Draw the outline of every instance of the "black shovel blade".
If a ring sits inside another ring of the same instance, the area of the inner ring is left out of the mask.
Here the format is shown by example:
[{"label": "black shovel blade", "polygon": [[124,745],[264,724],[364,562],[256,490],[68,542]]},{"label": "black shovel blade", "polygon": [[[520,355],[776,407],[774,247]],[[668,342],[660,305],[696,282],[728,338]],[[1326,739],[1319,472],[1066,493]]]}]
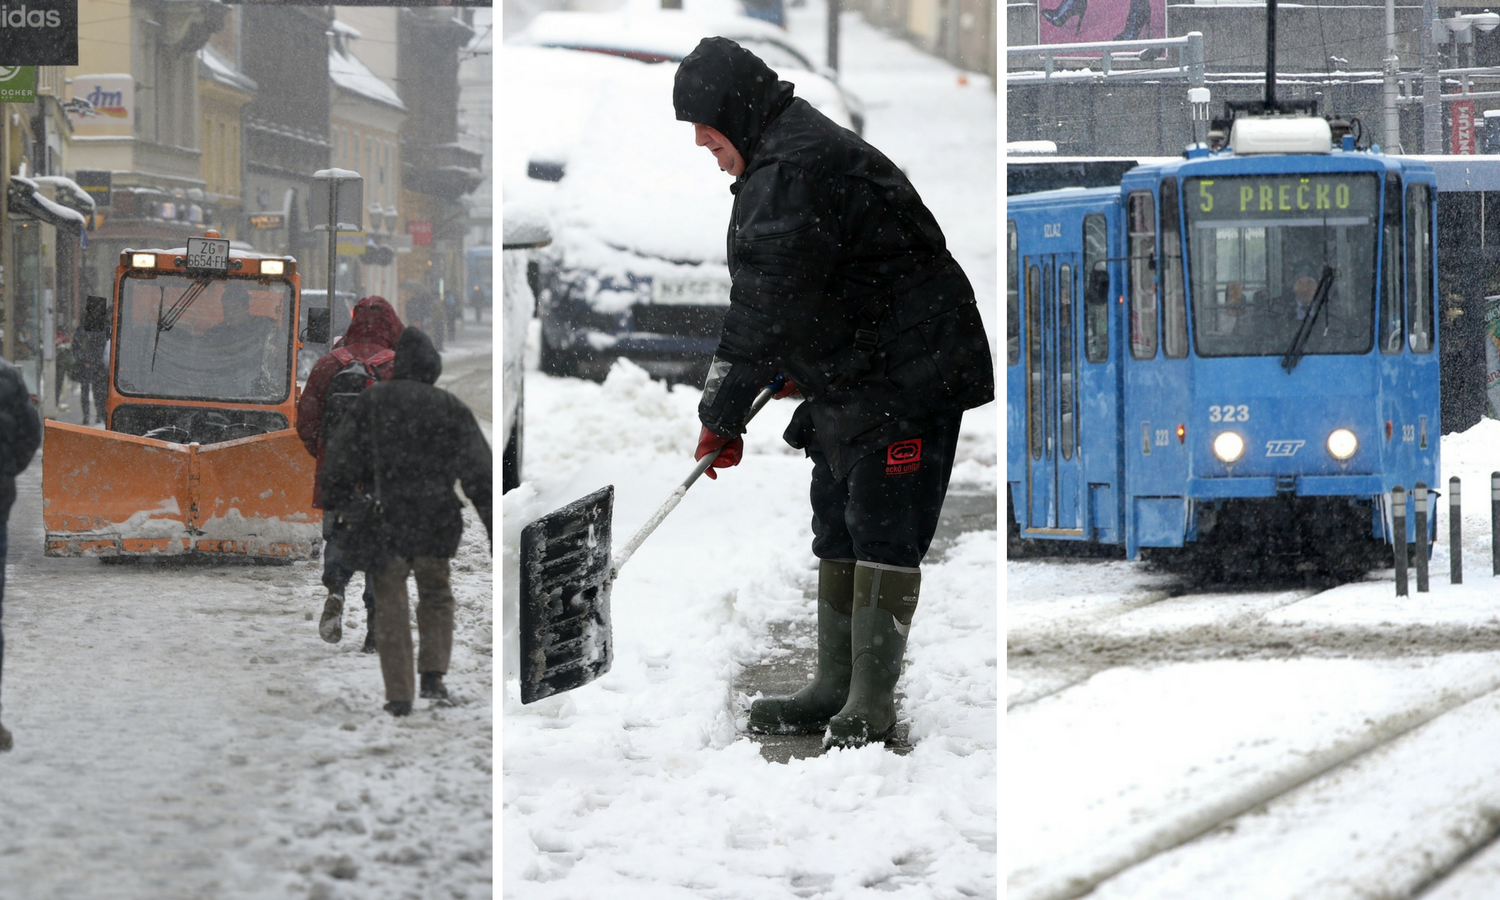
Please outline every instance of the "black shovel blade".
[{"label": "black shovel blade", "polygon": [[521,696],[524,704],[585,685],[610,670],[613,652],[609,598],[611,586],[611,534],[613,491],[612,484],[532,522],[522,530],[520,569],[520,608]]}]

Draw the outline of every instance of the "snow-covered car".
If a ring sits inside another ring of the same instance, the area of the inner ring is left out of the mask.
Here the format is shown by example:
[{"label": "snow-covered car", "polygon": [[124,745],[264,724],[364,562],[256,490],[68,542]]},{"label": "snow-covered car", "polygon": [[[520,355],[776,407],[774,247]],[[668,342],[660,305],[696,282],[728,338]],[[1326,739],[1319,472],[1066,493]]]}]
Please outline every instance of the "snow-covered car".
[{"label": "snow-covered car", "polygon": [[502,462],[503,493],[520,485],[524,434],[524,346],[535,303],[527,272],[529,252],[550,244],[550,235],[545,222],[527,210],[506,208],[504,212],[503,273],[503,302],[502,392],[506,441]]},{"label": "snow-covered car", "polygon": [[[615,12],[551,11],[538,14],[511,43],[581,50],[617,55],[648,62],[678,62],[695,48],[702,37],[715,36],[732,39],[764,60],[781,78],[796,85],[797,93],[823,112],[858,133],[863,133],[864,107],[857,97],[839,85],[835,71],[813,62],[787,38],[786,31],[759,17],[698,14],[684,11],[628,7]],[[834,112],[842,106],[841,115]]]},{"label": "snow-covered car", "polygon": [[[515,197],[546,211],[554,243],[538,254],[537,304],[541,327],[539,367],[548,374],[602,378],[617,357],[629,358],[659,378],[700,383],[719,336],[730,290],[724,235],[731,209],[730,177],[719,170],[710,153],[696,145],[691,125],[676,120],[671,96],[676,65],[647,65],[618,56],[515,45],[501,55],[502,80],[507,86],[503,185],[508,204]],[[822,110],[835,118],[838,108]]]}]

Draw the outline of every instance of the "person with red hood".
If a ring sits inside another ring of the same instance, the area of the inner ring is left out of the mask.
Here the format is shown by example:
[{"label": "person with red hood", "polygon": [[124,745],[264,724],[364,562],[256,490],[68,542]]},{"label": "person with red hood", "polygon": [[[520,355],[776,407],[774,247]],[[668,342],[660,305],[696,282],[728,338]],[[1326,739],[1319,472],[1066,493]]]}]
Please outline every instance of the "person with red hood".
[{"label": "person with red hood", "polygon": [[[332,377],[356,359],[364,360],[381,380],[390,380],[394,371],[394,348],[405,327],[390,303],[380,296],[369,296],[360,300],[353,309],[349,327],[330,352],[319,359],[312,369],[298,402],[297,431],[307,450],[317,461],[313,490],[313,507],[323,509],[321,484],[325,453],[324,417],[326,394]],[[325,517],[323,526],[324,546],[324,569],[322,581],[328,592],[319,626],[320,636],[329,643],[338,643],[342,636],[344,592],[355,571],[343,565],[341,550],[332,539],[330,518]],[[362,650],[368,653],[376,650],[373,628],[374,593],[367,573],[362,597],[367,613],[367,632]]]}]

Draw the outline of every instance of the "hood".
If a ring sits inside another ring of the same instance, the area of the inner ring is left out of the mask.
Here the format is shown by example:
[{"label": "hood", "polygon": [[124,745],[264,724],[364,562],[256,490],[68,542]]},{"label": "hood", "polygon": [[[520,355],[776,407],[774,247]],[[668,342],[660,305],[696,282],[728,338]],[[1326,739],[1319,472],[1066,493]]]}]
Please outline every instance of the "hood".
[{"label": "hood", "polygon": [[725,37],[704,38],[679,65],[674,85],[673,98],[677,119],[709,126],[722,133],[748,163],[752,158],[764,129],[793,99],[793,85],[778,79],[777,74],[757,56]]},{"label": "hood", "polygon": [[393,378],[418,381],[433,385],[442,372],[441,358],[431,341],[420,328],[413,326],[403,330],[396,343]]},{"label": "hood", "polygon": [[401,320],[391,305],[381,296],[369,296],[360,300],[353,309],[350,324],[343,338],[343,345],[367,343],[394,349],[404,330]]}]

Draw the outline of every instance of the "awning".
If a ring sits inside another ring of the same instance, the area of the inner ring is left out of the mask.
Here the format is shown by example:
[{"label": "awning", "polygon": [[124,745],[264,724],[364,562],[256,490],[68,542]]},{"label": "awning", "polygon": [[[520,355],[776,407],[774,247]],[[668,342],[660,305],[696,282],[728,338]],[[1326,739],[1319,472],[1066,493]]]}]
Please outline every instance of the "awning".
[{"label": "awning", "polygon": [[28,178],[12,175],[7,190],[7,209],[9,214],[30,217],[62,229],[76,232],[81,246],[86,246],[86,229],[87,221],[81,213],[55,202],[42,194],[37,183]]}]

